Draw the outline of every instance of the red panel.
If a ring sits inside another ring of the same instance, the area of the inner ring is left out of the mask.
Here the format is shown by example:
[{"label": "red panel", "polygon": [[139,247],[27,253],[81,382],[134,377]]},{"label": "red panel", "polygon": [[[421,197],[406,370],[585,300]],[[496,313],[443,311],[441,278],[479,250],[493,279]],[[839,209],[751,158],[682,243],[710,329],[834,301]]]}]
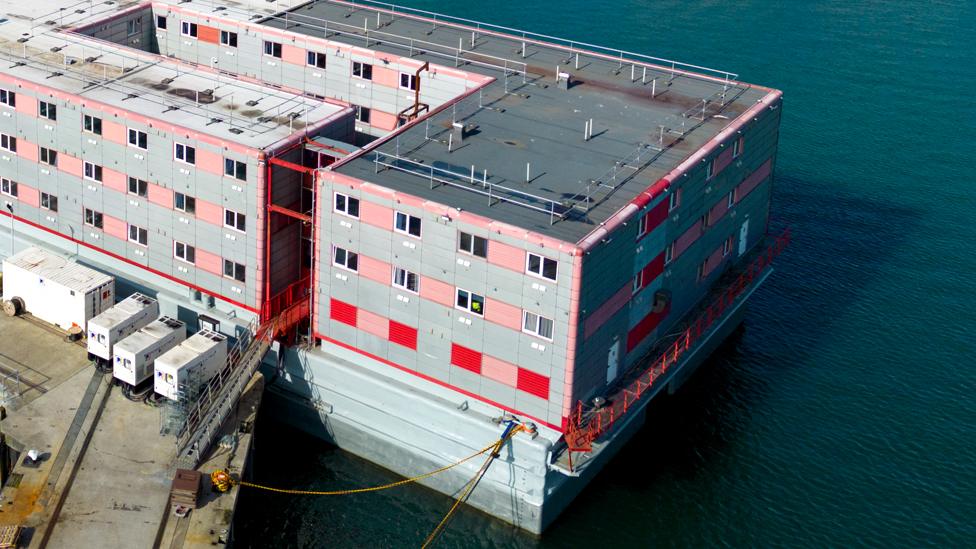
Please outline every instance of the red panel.
[{"label": "red panel", "polygon": [[330,318],[348,325],[355,327],[357,326],[357,307],[353,305],[331,298],[330,303]]},{"label": "red panel", "polygon": [[451,358],[451,364],[478,374],[481,374],[482,358],[481,353],[465,347],[452,343]]},{"label": "red panel", "polygon": [[642,237],[650,233],[662,223],[668,216],[669,203],[668,200],[664,200],[652,208],[646,213],[644,215],[646,219],[646,226],[645,233],[640,237]]},{"label": "red panel", "polygon": [[197,38],[201,41],[215,44],[219,44],[219,31],[217,28],[204,25],[198,25],[198,31]]},{"label": "red panel", "polygon": [[389,341],[416,351],[417,345],[417,339],[418,333],[417,329],[389,319]]},{"label": "red panel", "polygon": [[668,314],[670,309],[670,304],[662,312],[658,313],[651,312],[646,316],[633,328],[628,332],[627,341],[627,352],[631,351],[643,341],[659,324]]},{"label": "red panel", "polygon": [[642,288],[647,286],[663,272],[664,264],[664,253],[662,252],[650,262],[642,269],[642,280],[641,278]]},{"label": "red panel", "polygon": [[521,390],[538,397],[548,400],[549,394],[549,387],[550,379],[537,373],[519,367],[517,382],[517,389]]}]

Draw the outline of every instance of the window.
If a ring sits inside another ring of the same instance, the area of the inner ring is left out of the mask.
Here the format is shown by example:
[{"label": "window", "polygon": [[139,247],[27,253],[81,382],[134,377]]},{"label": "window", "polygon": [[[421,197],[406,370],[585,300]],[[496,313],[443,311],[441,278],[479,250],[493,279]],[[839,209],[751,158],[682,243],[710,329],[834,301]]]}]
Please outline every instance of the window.
[{"label": "window", "polygon": [[702,231],[709,226],[710,220],[710,211],[706,211],[699,219],[699,223],[702,229]]},{"label": "window", "polygon": [[488,242],[485,238],[469,234],[464,232],[460,232],[459,243],[459,250],[476,256],[486,258]]},{"label": "window", "polygon": [[146,181],[140,180],[130,176],[128,179],[128,193],[140,196],[141,197],[147,197],[148,184]]},{"label": "window", "polygon": [[53,121],[57,121],[57,110],[55,104],[43,101],[38,101],[39,109],[39,116]]},{"label": "window", "polygon": [[419,276],[415,273],[399,267],[395,267],[393,273],[393,285],[414,293],[419,293]]},{"label": "window", "polygon": [[732,151],[732,157],[733,159],[737,158],[741,155],[742,151],[742,147],[744,138],[740,137],[735,141],[733,142]]},{"label": "window", "polygon": [[728,256],[732,248],[733,240],[731,236],[723,242],[723,251],[722,253],[723,257]]},{"label": "window", "polygon": [[15,99],[17,93],[3,89],[0,89],[0,104],[3,104],[9,107],[15,107],[16,103]]},{"label": "window", "polygon": [[142,31],[142,23],[141,19],[135,19],[127,22],[127,35],[132,36],[138,34]]},{"label": "window", "polygon": [[98,135],[102,135],[102,119],[89,115],[83,115],[83,127],[84,131]]},{"label": "window", "polygon": [[238,37],[237,33],[222,30],[220,33],[220,43],[227,46],[236,48],[238,45]]},{"label": "window", "polygon": [[103,218],[102,213],[86,208],[84,211],[85,220],[85,224],[99,229],[103,228]]},{"label": "window", "polygon": [[531,274],[555,281],[557,276],[557,261],[537,255],[529,253],[527,256],[527,272]]},{"label": "window", "polygon": [[190,146],[179,143],[176,143],[174,147],[174,155],[175,159],[189,164],[195,164],[195,148]]},{"label": "window", "polygon": [[697,268],[696,280],[700,281],[704,279],[705,277],[705,264],[704,262],[700,264],[699,264]]},{"label": "window", "polygon": [[417,76],[412,74],[405,73],[401,73],[399,85],[401,89],[417,90]]},{"label": "window", "polygon": [[148,150],[148,137],[146,132],[144,132],[130,128],[128,131],[128,145],[136,147],[144,150]]},{"label": "window", "polygon": [[178,192],[174,192],[174,209],[190,214],[195,213],[195,198]]},{"label": "window", "polygon": [[523,319],[523,331],[550,340],[552,339],[553,329],[553,320],[541,316],[524,310]]},{"label": "window", "polygon": [[225,259],[224,261],[223,273],[225,277],[231,278],[241,282],[245,282],[245,266],[241,264]]},{"label": "window", "polygon": [[174,257],[182,261],[193,264],[195,263],[195,247],[182,242],[174,241]]},{"label": "window", "polygon": [[46,164],[53,166],[57,166],[57,152],[53,150],[44,147],[40,147],[39,153],[40,162]]},{"label": "window", "polygon": [[356,272],[358,271],[358,254],[336,246],[333,246],[333,264],[340,267]]},{"label": "window", "polygon": [[638,293],[643,287],[643,269],[635,275],[632,281],[632,295]]},{"label": "window", "polygon": [[665,249],[664,264],[667,265],[671,263],[674,257],[675,243],[671,242]]},{"label": "window", "polygon": [[197,36],[197,24],[185,21],[181,22],[181,34],[185,36],[196,38]]},{"label": "window", "polygon": [[282,46],[280,43],[268,41],[264,41],[264,54],[270,56],[277,58],[282,58]]},{"label": "window", "polygon": [[669,195],[669,212],[673,211],[680,206],[681,198],[681,189],[676,189]]},{"label": "window", "polygon": [[395,231],[411,235],[420,239],[421,233],[421,219],[401,212],[395,212]]},{"label": "window", "polygon": [[161,30],[167,30],[167,17],[159,14],[156,18],[156,27]]},{"label": "window", "polygon": [[148,246],[148,234],[147,230],[130,224],[128,227],[128,241],[144,246]]},{"label": "window", "polygon": [[369,124],[371,116],[371,109],[366,107],[359,106],[355,106],[356,110],[356,120],[364,123]]},{"label": "window", "polygon": [[730,208],[734,206],[736,199],[736,194],[737,196],[736,189],[734,188],[728,193],[727,202],[727,206]]},{"label": "window", "polygon": [[307,51],[307,65],[323,69],[326,68],[326,58],[325,54],[311,51]]},{"label": "window", "polygon": [[233,160],[226,157],[224,161],[225,165],[225,176],[234,177],[239,180],[243,181],[246,180],[246,164],[243,162]]},{"label": "window", "polygon": [[706,165],[706,180],[710,180],[714,175],[714,159],[709,161],[708,161]]},{"label": "window", "polygon": [[15,153],[17,149],[17,139],[12,136],[4,134],[0,134],[0,149]]},{"label": "window", "polygon": [[100,182],[103,180],[103,171],[101,166],[85,161],[83,166],[84,178]]},{"label": "window", "polygon": [[0,192],[1,194],[16,198],[18,195],[18,184],[14,181],[4,178],[0,178]]},{"label": "window", "polygon": [[224,226],[241,232],[245,232],[246,226],[246,220],[245,215],[225,208],[225,219]]},{"label": "window", "polygon": [[484,312],[484,297],[462,289],[457,288],[456,307],[471,312],[480,316],[483,316]]},{"label": "window", "polygon": [[355,77],[367,80],[372,80],[372,72],[373,66],[370,64],[353,61],[353,77]]},{"label": "window", "polygon": [[359,218],[360,200],[340,193],[335,193],[334,211],[347,215],[351,217]]},{"label": "window", "polygon": [[41,191],[40,196],[40,202],[41,208],[54,212],[58,212],[58,201],[57,196],[52,195]]}]

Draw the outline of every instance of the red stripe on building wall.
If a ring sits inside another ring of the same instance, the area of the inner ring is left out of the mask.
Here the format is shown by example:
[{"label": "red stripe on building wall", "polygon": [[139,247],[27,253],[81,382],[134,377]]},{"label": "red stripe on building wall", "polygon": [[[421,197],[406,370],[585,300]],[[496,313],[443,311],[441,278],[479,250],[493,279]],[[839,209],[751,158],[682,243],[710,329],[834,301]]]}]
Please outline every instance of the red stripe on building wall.
[{"label": "red stripe on building wall", "polygon": [[197,36],[198,40],[214,44],[219,44],[219,30],[215,27],[203,25],[198,25],[198,31]]},{"label": "red stripe on building wall", "polygon": [[656,313],[652,311],[647,315],[635,326],[628,332],[627,341],[627,351],[628,353],[640,344],[660,323],[668,314],[670,310],[670,303],[663,311]]},{"label": "red stripe on building wall", "polygon": [[356,306],[343,302],[334,298],[330,298],[330,318],[339,322],[355,327],[357,326],[357,314],[358,310]]},{"label": "red stripe on building wall", "polygon": [[652,260],[642,269],[641,288],[648,286],[653,281],[663,272],[664,264],[664,254],[663,252]]},{"label": "red stripe on building wall", "polygon": [[669,210],[669,205],[668,200],[664,200],[644,214],[646,220],[645,227],[645,232],[638,237],[641,238],[651,232],[663,223],[667,218]]},{"label": "red stripe on building wall", "polygon": [[417,329],[389,319],[389,334],[388,339],[392,342],[416,351],[418,333]]},{"label": "red stripe on building wall", "polygon": [[550,379],[542,375],[519,367],[517,381],[517,389],[541,398],[548,400],[549,396],[549,387]]},{"label": "red stripe on building wall", "polygon": [[481,353],[457,344],[452,343],[451,356],[451,364],[478,374],[481,374],[482,358]]}]

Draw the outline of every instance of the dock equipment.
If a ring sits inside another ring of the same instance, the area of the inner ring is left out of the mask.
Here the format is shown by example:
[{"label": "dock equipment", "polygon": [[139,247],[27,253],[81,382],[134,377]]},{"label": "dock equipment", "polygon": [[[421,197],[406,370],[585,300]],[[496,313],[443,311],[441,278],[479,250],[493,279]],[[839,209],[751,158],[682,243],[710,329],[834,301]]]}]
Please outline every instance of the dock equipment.
[{"label": "dock equipment", "polygon": [[94,317],[88,322],[87,337],[87,346],[90,359],[100,364],[112,364],[113,350],[114,346],[125,338],[151,323],[159,314],[159,308],[158,301],[151,297],[136,293],[131,295],[114,306]]}]

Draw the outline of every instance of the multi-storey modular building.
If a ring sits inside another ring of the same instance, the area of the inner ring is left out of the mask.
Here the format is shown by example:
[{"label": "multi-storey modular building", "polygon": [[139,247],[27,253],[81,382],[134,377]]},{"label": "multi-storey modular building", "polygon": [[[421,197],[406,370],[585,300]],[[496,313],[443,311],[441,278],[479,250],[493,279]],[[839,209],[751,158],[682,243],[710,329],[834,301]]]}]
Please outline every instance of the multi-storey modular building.
[{"label": "multi-storey modular building", "polygon": [[[673,390],[741,318],[742,305],[770,270],[751,260],[766,238],[782,93],[741,82],[735,74],[382,4],[320,0],[306,3],[149,1],[77,4],[40,0],[6,7],[0,27],[0,113],[2,196],[16,242],[37,242],[75,255],[160,298],[162,311],[193,323],[202,312],[232,336],[252,319],[268,322],[281,308],[276,295],[308,295],[311,303],[304,341],[280,353],[274,375],[272,409],[366,458],[409,476],[460,459],[495,439],[507,418],[534,425],[535,434],[515,437],[500,466],[492,468],[468,503],[532,531],[543,530],[642,423],[645,402],[665,386]],[[477,465],[432,478],[427,485],[454,494]]]}]

